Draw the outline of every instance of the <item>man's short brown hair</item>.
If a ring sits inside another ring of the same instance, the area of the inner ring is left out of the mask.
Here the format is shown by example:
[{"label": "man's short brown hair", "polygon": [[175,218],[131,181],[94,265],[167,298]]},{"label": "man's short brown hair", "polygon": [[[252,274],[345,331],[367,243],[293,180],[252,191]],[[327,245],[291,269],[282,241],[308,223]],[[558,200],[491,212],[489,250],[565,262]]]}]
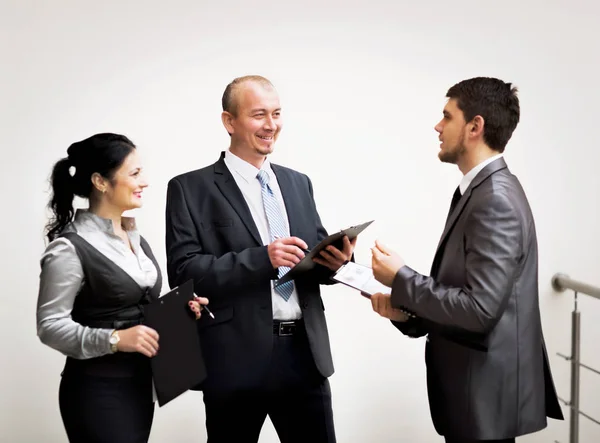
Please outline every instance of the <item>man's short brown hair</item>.
[{"label": "man's short brown hair", "polygon": [[463,113],[466,122],[470,122],[475,116],[479,115],[485,120],[483,137],[486,144],[495,151],[502,153],[511,137],[520,119],[520,108],[517,88],[513,85],[496,78],[482,77],[476,77],[457,83],[448,90],[447,95],[448,99],[455,99],[458,107]]}]

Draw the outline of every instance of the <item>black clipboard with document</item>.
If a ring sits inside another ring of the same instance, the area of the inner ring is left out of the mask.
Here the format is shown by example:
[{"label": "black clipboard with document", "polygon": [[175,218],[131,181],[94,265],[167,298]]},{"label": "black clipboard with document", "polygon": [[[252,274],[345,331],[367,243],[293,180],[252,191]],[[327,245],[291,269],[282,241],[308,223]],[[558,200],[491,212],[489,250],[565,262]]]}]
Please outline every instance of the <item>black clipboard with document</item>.
[{"label": "black clipboard with document", "polygon": [[[388,287],[376,280],[370,267],[352,262],[346,262],[332,275],[331,279],[335,281],[360,291],[362,295],[368,298],[377,293],[391,293],[391,288]],[[415,317],[415,314],[405,309],[400,308],[400,310],[410,317]]]},{"label": "black clipboard with document", "polygon": [[194,298],[193,285],[193,280],[189,280],[183,284],[173,289],[144,308],[145,324],[159,332],[159,349],[157,353],[151,360],[152,373],[159,406],[163,406],[188,390],[200,384],[205,379],[207,374],[201,348],[195,316],[189,307],[188,302]]},{"label": "black clipboard with document", "polygon": [[371,296],[376,293],[390,293],[391,289],[376,280],[370,267],[352,262],[346,262],[331,276],[332,280],[341,283],[359,291],[367,296]]},{"label": "black clipboard with document", "polygon": [[350,241],[351,241],[355,238],[375,220],[371,220],[371,221],[347,228],[326,237],[307,253],[306,253],[304,258],[289,271],[274,283],[275,287],[294,279],[318,266],[312,259],[319,256],[321,251],[325,249],[327,246],[332,245],[340,250],[343,249],[343,237],[347,235]]}]

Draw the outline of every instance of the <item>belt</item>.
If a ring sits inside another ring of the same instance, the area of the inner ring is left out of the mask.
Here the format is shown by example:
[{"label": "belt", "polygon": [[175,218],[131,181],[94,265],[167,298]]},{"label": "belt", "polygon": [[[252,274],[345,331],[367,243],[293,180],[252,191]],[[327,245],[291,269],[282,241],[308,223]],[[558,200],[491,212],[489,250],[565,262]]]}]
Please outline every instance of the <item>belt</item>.
[{"label": "belt", "polygon": [[280,336],[291,336],[299,333],[303,331],[304,329],[303,321],[301,319],[299,320],[284,321],[276,320],[273,321],[273,334]]}]

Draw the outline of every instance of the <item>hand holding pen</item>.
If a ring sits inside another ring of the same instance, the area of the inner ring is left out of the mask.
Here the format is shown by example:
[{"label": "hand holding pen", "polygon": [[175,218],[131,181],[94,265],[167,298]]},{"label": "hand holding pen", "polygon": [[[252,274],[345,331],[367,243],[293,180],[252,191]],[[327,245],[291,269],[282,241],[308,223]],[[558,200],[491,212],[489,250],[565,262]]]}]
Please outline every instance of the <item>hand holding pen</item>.
[{"label": "hand holding pen", "polygon": [[210,311],[208,307],[206,306],[209,302],[207,298],[196,296],[198,295],[194,294],[194,300],[189,301],[189,305],[191,310],[195,313],[197,319],[201,318],[201,309],[205,310],[211,318],[215,318],[214,314]]},{"label": "hand holding pen", "polygon": [[301,238],[291,236],[293,237],[276,238],[272,243],[268,245],[267,250],[271,263],[274,269],[285,267],[292,268],[304,258],[304,254],[303,250],[307,250],[308,246]]}]

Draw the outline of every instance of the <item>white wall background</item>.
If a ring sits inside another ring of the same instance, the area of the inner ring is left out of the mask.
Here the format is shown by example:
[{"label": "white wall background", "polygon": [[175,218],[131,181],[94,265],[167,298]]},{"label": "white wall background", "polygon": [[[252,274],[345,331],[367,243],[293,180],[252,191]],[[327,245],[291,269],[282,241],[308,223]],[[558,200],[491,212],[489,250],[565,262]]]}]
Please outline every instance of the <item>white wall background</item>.
[{"label": "white wall background", "polygon": [[[358,241],[357,261],[369,263],[369,248],[378,237],[400,252],[411,266],[427,274],[442,227],[451,195],[461,176],[456,168],[437,161],[438,142],[432,126],[439,120],[447,88],[461,79],[481,75],[496,76],[519,85],[523,118],[506,151],[507,162],[524,184],[537,220],[540,254],[540,292],[544,327],[556,383],[561,395],[568,399],[568,364],[554,354],[569,351],[571,294],[553,294],[549,280],[557,270],[600,286],[598,140],[600,6],[592,0],[475,2],[469,1],[346,1],[258,2],[144,1],[2,0],[0,8],[0,156],[1,228],[1,272],[0,442],[66,442],[58,410],[57,391],[64,357],[39,343],[35,331],[35,308],[49,172],[71,142],[105,131],[125,133],[139,146],[151,183],[138,221],[165,270],[164,213],[166,183],[173,175],[214,162],[229,141],[220,121],[220,98],[225,85],[236,76],[257,72],[271,79],[280,91],[286,123],[272,160],[310,174],[324,224],[331,231],[373,218],[377,220]],[[339,442],[441,442],[431,425],[426,396],[422,340],[409,340],[372,312],[367,301],[348,288],[323,288],[337,372],[331,378]],[[199,442],[205,440],[202,394],[188,393],[156,413],[151,442]],[[583,299],[583,362],[599,368],[600,302]],[[582,410],[600,416],[600,378],[582,371]],[[525,442],[567,441],[568,423],[552,422],[547,430],[519,440]],[[581,418],[581,442],[600,442],[600,428]],[[264,427],[261,443],[278,441],[269,422]]]}]

